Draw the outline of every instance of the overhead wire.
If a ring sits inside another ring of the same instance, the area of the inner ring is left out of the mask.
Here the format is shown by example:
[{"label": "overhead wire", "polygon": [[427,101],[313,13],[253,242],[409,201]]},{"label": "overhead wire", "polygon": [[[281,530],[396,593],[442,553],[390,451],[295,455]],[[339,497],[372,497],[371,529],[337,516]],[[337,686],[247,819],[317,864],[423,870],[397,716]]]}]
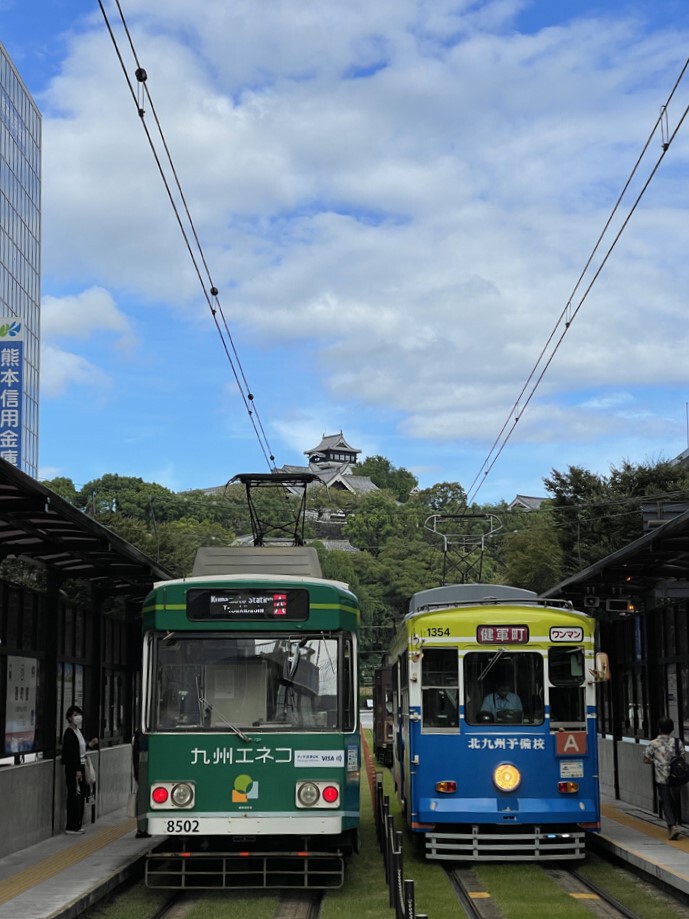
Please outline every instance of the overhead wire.
[{"label": "overhead wire", "polygon": [[[689,66],[689,57],[685,62],[665,103],[661,106],[660,113],[614,206],[592,250],[562,311],[490,449],[467,492],[467,503],[473,501],[505,448],[517,424],[534,396],[573,322],[608,260],[657,171],[671,144],[689,112],[689,105],[685,108],[672,134],[668,134],[667,109]],[[572,302],[626,194],[658,128],[662,135],[661,153],[588,285],[573,312]],[[527,391],[563,321],[565,326],[524,402],[522,398]]]},{"label": "overhead wire", "polygon": [[[219,298],[219,291],[213,280],[166,138],[149,90],[147,73],[141,64],[119,0],[114,0],[136,66],[135,79],[141,88],[154,119],[172,177],[184,211],[190,233],[195,245],[193,246],[155,143],[145,119],[145,109],[132,83],[114,31],[102,0],[98,0],[105,23],[155,161],[195,271],[202,288],[204,297],[209,308],[226,356],[262,453],[270,469],[275,470],[275,457],[270,446],[253,394],[248,382]],[[207,287],[199,265],[203,266],[208,282]]]}]

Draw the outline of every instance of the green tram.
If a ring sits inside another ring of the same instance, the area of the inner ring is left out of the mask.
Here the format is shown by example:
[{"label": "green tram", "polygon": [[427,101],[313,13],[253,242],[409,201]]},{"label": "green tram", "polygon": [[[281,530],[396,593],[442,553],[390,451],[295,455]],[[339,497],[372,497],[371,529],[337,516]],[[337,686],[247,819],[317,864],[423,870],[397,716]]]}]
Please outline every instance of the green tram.
[{"label": "green tram", "polygon": [[[345,860],[358,849],[360,757],[358,703],[357,640],[360,613],[357,599],[345,584],[321,578],[315,549],[280,549],[280,560],[271,566],[270,548],[228,550],[239,573],[197,576],[157,583],[146,599],[143,611],[142,703],[137,818],[138,833],[167,838],[147,859],[146,881],[149,886],[170,888],[285,887],[331,888],[343,885]],[[294,563],[305,559],[310,574],[280,574],[270,569],[295,570]],[[259,553],[261,573],[246,573]]]}]

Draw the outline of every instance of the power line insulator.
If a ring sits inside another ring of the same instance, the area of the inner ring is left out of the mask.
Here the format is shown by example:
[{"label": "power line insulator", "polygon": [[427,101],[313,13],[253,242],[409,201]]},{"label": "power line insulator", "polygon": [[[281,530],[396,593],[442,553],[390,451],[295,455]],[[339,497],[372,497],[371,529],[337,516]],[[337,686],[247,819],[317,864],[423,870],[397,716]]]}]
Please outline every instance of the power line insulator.
[{"label": "power line insulator", "polygon": [[147,81],[147,71],[143,68],[137,68],[135,72],[135,76],[138,82],[143,83]]},{"label": "power line insulator", "polygon": [[254,397],[252,393],[249,392],[247,398],[248,396],[248,400],[253,401]]},{"label": "power line insulator", "polygon": [[217,288],[213,285],[210,289],[210,294],[215,297],[217,297],[219,292]]}]

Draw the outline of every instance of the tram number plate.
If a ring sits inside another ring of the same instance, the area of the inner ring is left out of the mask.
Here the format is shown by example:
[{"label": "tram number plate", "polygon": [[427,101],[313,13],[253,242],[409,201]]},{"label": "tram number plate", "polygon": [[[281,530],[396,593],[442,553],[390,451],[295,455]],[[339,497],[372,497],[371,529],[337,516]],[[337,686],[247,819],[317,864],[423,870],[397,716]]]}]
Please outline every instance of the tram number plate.
[{"label": "tram number plate", "polygon": [[198,819],[170,819],[166,821],[166,832],[169,834],[194,834],[200,832],[200,823]]},{"label": "tram number plate", "polygon": [[582,642],[584,637],[583,627],[550,627],[550,640],[553,642]]}]

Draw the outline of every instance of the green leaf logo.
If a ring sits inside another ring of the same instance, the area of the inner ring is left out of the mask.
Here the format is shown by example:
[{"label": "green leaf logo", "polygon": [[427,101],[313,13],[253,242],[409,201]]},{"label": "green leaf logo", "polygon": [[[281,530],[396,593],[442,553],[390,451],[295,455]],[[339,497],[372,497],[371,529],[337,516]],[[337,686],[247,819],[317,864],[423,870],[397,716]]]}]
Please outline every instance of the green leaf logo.
[{"label": "green leaf logo", "polygon": [[21,333],[21,322],[12,321],[12,322],[0,325],[0,338],[9,337],[15,337]]}]

